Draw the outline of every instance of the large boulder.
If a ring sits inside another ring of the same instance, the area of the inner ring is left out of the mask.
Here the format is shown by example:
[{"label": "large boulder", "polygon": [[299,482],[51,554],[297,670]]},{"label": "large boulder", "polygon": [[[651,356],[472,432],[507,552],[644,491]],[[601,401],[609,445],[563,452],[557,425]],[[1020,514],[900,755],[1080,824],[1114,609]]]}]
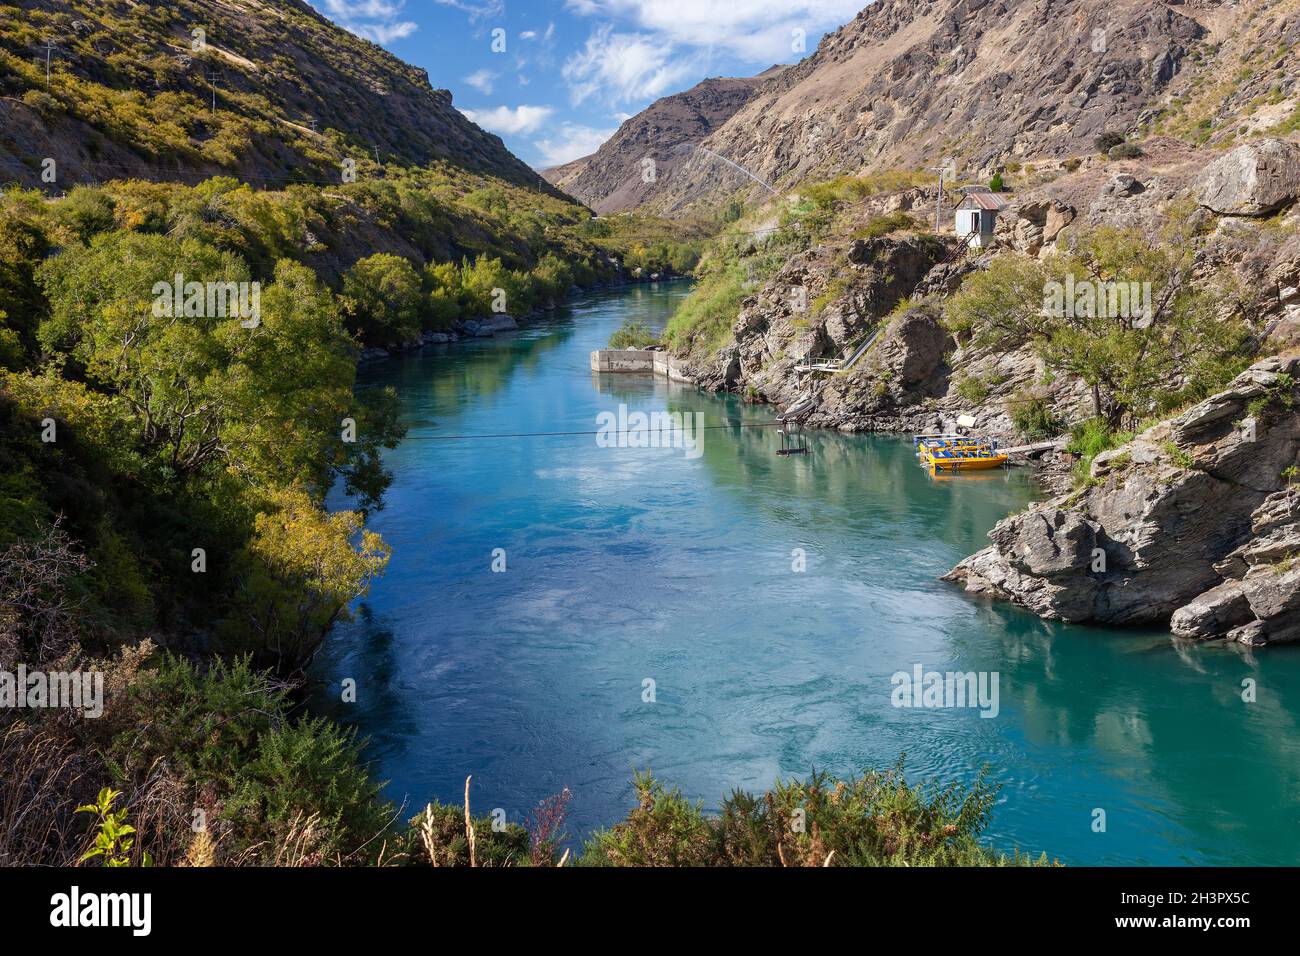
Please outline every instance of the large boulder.
[{"label": "large boulder", "polygon": [[1236,147],[1207,166],[1196,183],[1199,204],[1224,215],[1262,216],[1267,215],[1295,201],[1300,195],[1300,146],[1279,139],[1265,139]]},{"label": "large boulder", "polygon": [[1036,255],[1046,246],[1051,246],[1063,228],[1071,223],[1076,217],[1076,210],[1052,197],[1015,203],[1000,214],[996,220],[995,233],[999,241],[1026,255]]},{"label": "large boulder", "polygon": [[1227,581],[1198,596],[1173,614],[1169,625],[1174,636],[1186,639],[1222,639],[1255,646],[1276,643],[1290,643],[1300,640],[1300,563],[1267,567],[1240,581]]},{"label": "large boulder", "polygon": [[1300,492],[1284,487],[1286,470],[1300,458],[1300,358],[1270,358],[1246,370],[1223,391],[1170,420],[1155,425],[1123,447],[1096,457],[1090,486],[1084,492],[1058,497],[1000,522],[990,534],[991,546],[959,563],[947,576],[972,592],[1014,601],[1048,618],[1116,624],[1166,624],[1176,615],[1175,631],[1190,637],[1225,636],[1236,627],[1253,626],[1233,638],[1256,643],[1294,638],[1274,618],[1292,613],[1291,577],[1274,574],[1300,546]]},{"label": "large boulder", "polygon": [[1224,638],[1253,645],[1300,640],[1300,486],[1291,486],[1267,497],[1252,516],[1251,537],[1216,566],[1226,580],[1192,599],[1171,616],[1171,630],[1176,636],[1192,639]]}]

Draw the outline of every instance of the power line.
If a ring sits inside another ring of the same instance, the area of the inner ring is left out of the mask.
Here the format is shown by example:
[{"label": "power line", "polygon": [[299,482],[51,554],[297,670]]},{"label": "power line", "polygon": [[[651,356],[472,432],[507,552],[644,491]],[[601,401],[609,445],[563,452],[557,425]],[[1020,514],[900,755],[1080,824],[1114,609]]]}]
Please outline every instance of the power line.
[{"label": "power line", "polygon": [[[542,438],[553,437],[598,436],[606,432],[602,429],[586,430],[539,432],[463,434],[449,435],[406,435],[398,441],[454,441],[465,440]],[[690,431],[746,428],[759,428],[778,427],[786,423],[778,421],[770,422],[738,422],[710,425],[697,425]],[[629,430],[648,434],[666,432],[668,428],[657,428],[652,426],[645,429],[637,428]],[[641,412],[646,415],[660,415],[687,414],[691,413],[649,412]]]}]

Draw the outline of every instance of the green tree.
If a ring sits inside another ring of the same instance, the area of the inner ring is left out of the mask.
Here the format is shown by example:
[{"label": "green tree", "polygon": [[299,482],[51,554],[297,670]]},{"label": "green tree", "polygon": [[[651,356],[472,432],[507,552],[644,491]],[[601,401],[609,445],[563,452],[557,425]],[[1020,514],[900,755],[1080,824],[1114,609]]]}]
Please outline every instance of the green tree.
[{"label": "green tree", "polygon": [[461,281],[466,309],[471,315],[486,316],[503,307],[502,311],[517,315],[527,312],[532,300],[526,282],[506,267],[501,260],[481,254],[471,263],[462,263]]},{"label": "green tree", "polygon": [[379,253],[357,261],[345,274],[343,287],[344,310],[348,317],[348,325],[361,342],[368,345],[388,346],[410,341],[419,335],[424,304],[420,276],[410,262],[399,256],[387,253]]},{"label": "green tree", "polygon": [[948,306],[946,320],[955,334],[972,336],[976,345],[1002,351],[1033,345],[1051,370],[1080,377],[1092,390],[1094,413],[1114,428],[1203,396],[1245,365],[1242,347],[1248,330],[1233,282],[1226,274],[1208,281],[1192,276],[1195,245],[1184,224],[1176,221],[1158,243],[1136,231],[1102,227],[1077,236],[1068,250],[1043,262],[1012,255],[998,256],[987,270],[965,281]]},{"label": "green tree", "polygon": [[[373,464],[379,447],[396,439],[390,411],[383,396],[371,407],[359,402],[352,393],[355,370],[351,344],[330,294],[307,267],[284,260],[275,267],[274,282],[260,290],[260,318],[251,329],[239,315],[156,315],[155,285],[172,283],[175,274],[194,281],[249,282],[243,260],[194,240],[178,241],[162,236],[112,232],[54,258],[42,271],[52,313],[38,330],[43,347],[69,357],[91,384],[123,401],[152,476],[171,482],[197,477],[251,487],[302,484],[321,497],[339,471],[356,476],[369,507],[382,491]],[[355,442],[344,435],[348,418],[355,422]]]},{"label": "green tree", "polygon": [[425,292],[428,298],[427,311],[430,327],[434,329],[445,329],[461,316],[463,309],[463,294],[460,271],[454,263],[431,263],[425,267],[423,274]]},{"label": "green tree", "polygon": [[235,563],[239,580],[234,612],[224,622],[228,638],[233,642],[253,636],[250,650],[274,650],[268,662],[290,671],[307,665],[328,628],[345,613],[350,602],[366,593],[372,580],[384,571],[391,552],[378,534],[364,529],[361,514],[350,510],[327,514],[318,507],[315,499],[299,488],[276,490],[268,494],[265,509],[256,516],[254,535]]}]

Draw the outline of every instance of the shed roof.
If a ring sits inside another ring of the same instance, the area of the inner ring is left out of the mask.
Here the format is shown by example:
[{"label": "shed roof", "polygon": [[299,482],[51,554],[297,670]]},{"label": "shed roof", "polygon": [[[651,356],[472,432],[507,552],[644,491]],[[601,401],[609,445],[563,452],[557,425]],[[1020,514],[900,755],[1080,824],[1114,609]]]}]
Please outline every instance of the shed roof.
[{"label": "shed roof", "polygon": [[991,192],[970,192],[965,197],[957,209],[981,209],[999,211],[1005,208],[1010,203],[999,194]]}]

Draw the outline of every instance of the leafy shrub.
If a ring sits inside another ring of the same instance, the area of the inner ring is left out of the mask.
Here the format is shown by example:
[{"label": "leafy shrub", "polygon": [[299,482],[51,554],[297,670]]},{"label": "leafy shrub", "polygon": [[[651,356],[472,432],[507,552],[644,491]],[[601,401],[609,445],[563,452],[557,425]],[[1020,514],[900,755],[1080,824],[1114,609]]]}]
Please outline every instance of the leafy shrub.
[{"label": "leafy shrub", "polygon": [[422,275],[423,285],[427,299],[426,306],[427,324],[432,329],[446,329],[462,315],[463,297],[460,271],[454,263],[430,263],[424,270]]},{"label": "leafy shrub", "polygon": [[565,297],[574,283],[574,274],[569,265],[552,253],[547,252],[538,262],[529,275],[533,291],[533,297],[536,301],[553,306]]},{"label": "leafy shrub", "polygon": [[956,386],[956,392],[965,401],[975,405],[980,405],[986,400],[990,392],[990,386],[988,382],[976,375],[965,375],[958,382]]},{"label": "leafy shrub", "polygon": [[[93,846],[81,856],[78,863],[98,857],[105,867],[115,868],[130,866],[130,854],[135,842],[135,828],[127,823],[128,811],[124,809],[113,810],[114,802],[121,792],[106,787],[101,789],[94,803],[78,807],[76,813],[89,813],[96,819],[96,833]],[[151,866],[151,856],[145,851],[142,855],[142,865]]]},{"label": "leafy shrub", "polygon": [[128,727],[116,735],[108,751],[120,779],[141,787],[149,775],[164,771],[189,798],[189,805],[210,807],[210,827],[220,835],[219,848],[226,862],[283,862],[287,851],[299,862],[342,862],[365,850],[371,862],[379,848],[369,842],[389,824],[391,809],[378,798],[378,786],[370,777],[353,734],[321,719],[290,720],[287,690],[242,658],[228,664],[218,660],[202,671],[180,658],[164,654],[153,671],[145,671],[127,693],[126,712],[117,718]]},{"label": "leafy shrub", "polygon": [[[1076,234],[1067,250],[1044,261],[1012,254],[1000,254],[983,270],[968,277],[947,303],[944,322],[958,338],[968,337],[977,348],[1003,352],[1031,346],[1051,373],[1075,375],[1091,388],[1095,413],[1117,428],[1198,397],[1220,385],[1245,366],[1242,347],[1248,337],[1237,284],[1229,273],[1192,280],[1195,220],[1175,217],[1159,241],[1135,231],[1101,227]],[[1072,278],[1088,277],[1093,299],[1064,308],[1063,295]],[[1134,294],[1129,308],[1106,308],[1107,289],[1147,289],[1150,295]]]},{"label": "leafy shrub", "polygon": [[711,353],[724,344],[736,319],[741,303],[747,294],[745,272],[738,263],[725,263],[709,272],[677,309],[665,328],[663,339],[679,354],[690,352],[701,354]]},{"label": "leafy shrub", "polygon": [[1105,154],[1115,147],[1125,142],[1123,134],[1111,131],[1105,131],[1094,138],[1094,146],[1098,152]]},{"label": "leafy shrub", "polygon": [[1134,435],[1130,432],[1119,432],[1112,429],[1104,419],[1096,417],[1083,420],[1071,429],[1071,437],[1066,450],[1079,458],[1074,467],[1073,473],[1076,484],[1081,485],[1087,482],[1093,460],[1104,451],[1119,447],[1131,440]]},{"label": "leafy shrub", "polygon": [[1018,432],[1032,441],[1050,438],[1059,434],[1064,426],[1054,412],[1048,398],[1024,393],[1017,393],[1008,400],[1008,412],[1013,425]]},{"label": "leafy shrub", "polygon": [[864,239],[877,238],[899,230],[918,228],[914,218],[906,212],[898,211],[872,219],[866,226],[854,233],[854,239]]},{"label": "leafy shrub", "polygon": [[[467,867],[471,865],[469,839],[466,831],[464,807],[440,803],[435,801],[410,820],[407,839],[409,860],[416,865]],[[490,816],[472,817],[474,836],[474,865],[483,867],[524,866],[531,862],[529,832],[517,823],[508,823],[501,829],[496,829]]]},{"label": "leafy shrub", "polygon": [[65,199],[56,206],[58,220],[66,227],[76,241],[85,242],[98,233],[112,229],[115,223],[113,199],[103,190],[97,187],[77,186],[70,191]]},{"label": "leafy shrub", "polygon": [[660,337],[647,326],[638,322],[628,320],[610,336],[609,347],[613,349],[636,348],[643,348],[658,343]]},{"label": "leafy shrub", "polygon": [[676,790],[667,788],[647,774],[635,777],[638,804],[624,821],[594,835],[585,846],[580,862],[585,865],[642,866],[774,866],[999,865],[1030,862],[1018,854],[1009,858],[981,847],[977,838],[988,822],[997,792],[981,776],[970,786],[908,785],[901,762],[886,772],[872,771],[841,781],[816,772],[805,781],[780,782],[759,798],[738,790],[723,802],[719,817],[709,817]]}]

